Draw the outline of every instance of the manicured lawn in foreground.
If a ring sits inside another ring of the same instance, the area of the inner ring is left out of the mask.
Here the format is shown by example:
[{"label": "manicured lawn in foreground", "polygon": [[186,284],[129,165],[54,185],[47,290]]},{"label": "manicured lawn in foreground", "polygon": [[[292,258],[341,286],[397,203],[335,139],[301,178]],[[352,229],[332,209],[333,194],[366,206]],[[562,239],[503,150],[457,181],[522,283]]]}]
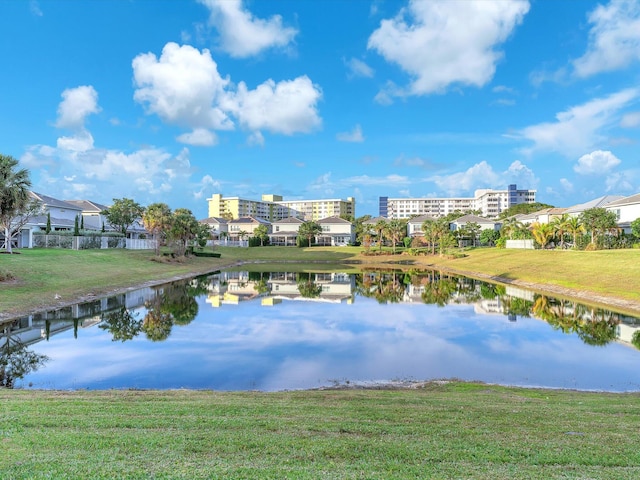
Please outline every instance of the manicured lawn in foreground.
[{"label": "manicured lawn in foreground", "polygon": [[404,390],[354,390],[281,392],[277,393],[189,391],[87,391],[65,392],[31,391],[0,391],[0,471],[3,479],[74,478],[297,478],[383,479],[402,478],[546,479],[553,478],[640,478],[640,394],[613,394],[523,389],[476,384],[449,383]]}]

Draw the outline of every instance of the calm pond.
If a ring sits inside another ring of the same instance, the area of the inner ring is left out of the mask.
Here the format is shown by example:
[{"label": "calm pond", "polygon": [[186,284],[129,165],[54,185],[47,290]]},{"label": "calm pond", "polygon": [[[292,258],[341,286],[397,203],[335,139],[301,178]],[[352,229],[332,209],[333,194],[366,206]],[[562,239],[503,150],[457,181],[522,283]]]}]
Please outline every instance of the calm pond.
[{"label": "calm pond", "polygon": [[614,391],[640,391],[640,319],[531,292],[429,271],[296,272],[267,272],[231,270],[152,288],[147,288],[54,311],[19,318],[0,325],[0,385],[44,389],[153,389],[278,390],[397,381],[401,382],[456,378],[508,385]]}]

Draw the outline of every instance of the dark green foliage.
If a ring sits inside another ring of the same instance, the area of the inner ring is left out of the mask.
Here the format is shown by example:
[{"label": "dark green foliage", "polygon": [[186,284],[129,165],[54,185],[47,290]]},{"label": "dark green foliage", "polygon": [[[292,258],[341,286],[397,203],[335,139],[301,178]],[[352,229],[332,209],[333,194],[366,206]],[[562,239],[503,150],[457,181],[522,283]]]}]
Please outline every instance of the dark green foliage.
[{"label": "dark green foliage", "polygon": [[534,212],[548,208],[555,208],[551,205],[539,202],[535,202],[533,203],[526,203],[515,205],[505,210],[499,214],[498,218],[503,219],[514,215],[521,214],[526,214]]}]

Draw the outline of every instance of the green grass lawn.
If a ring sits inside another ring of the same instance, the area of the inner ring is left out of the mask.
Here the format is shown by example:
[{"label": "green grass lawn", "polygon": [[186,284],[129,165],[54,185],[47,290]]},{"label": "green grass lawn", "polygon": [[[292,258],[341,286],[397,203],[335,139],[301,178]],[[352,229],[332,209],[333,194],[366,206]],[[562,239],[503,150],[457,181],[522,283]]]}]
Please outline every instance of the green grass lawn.
[{"label": "green grass lawn", "polygon": [[153,253],[149,251],[111,250],[84,250],[78,251],[50,249],[22,250],[20,255],[0,255],[0,276],[4,277],[8,271],[15,279],[8,281],[0,281],[0,318],[54,306],[62,302],[70,302],[88,295],[104,295],[121,288],[132,287],[146,282],[166,280],[176,276],[203,273],[244,262],[259,263],[264,270],[280,268],[286,262],[289,269],[311,268],[318,269],[342,268],[352,272],[358,264],[388,268],[428,267],[449,269],[460,272],[554,286],[570,289],[564,296],[571,296],[572,292],[587,292],[636,302],[638,306],[628,308],[629,311],[640,311],[640,288],[636,287],[640,273],[640,250],[615,250],[588,252],[576,251],[511,250],[486,248],[467,250],[463,258],[398,255],[364,256],[360,247],[266,247],[244,248],[220,247],[221,258],[192,257],[184,262],[163,263],[152,261]]},{"label": "green grass lawn", "polygon": [[631,300],[640,301],[640,249],[587,251],[531,250],[480,248],[467,251],[468,257],[456,259],[448,259],[437,257],[427,257],[434,266],[441,266],[462,271],[476,272],[508,279],[558,286],[578,290],[584,290]]},{"label": "green grass lawn", "polygon": [[405,390],[353,390],[280,392],[276,393],[189,391],[88,391],[66,392],[30,391],[0,391],[0,476],[4,479],[77,478],[147,478],[374,479],[419,478],[529,479],[640,478],[640,395],[537,390],[452,382]]}]

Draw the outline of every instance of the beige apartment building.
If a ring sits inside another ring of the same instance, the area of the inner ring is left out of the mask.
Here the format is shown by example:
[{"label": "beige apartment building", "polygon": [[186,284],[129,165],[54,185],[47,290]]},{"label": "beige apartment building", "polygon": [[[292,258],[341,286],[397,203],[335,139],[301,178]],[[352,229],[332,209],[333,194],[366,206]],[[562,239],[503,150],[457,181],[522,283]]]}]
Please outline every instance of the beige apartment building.
[{"label": "beige apartment building", "polygon": [[261,218],[272,222],[291,217],[299,218],[306,221],[311,220],[315,221],[332,216],[355,216],[355,198],[349,197],[345,200],[339,199],[297,200],[285,201],[281,195],[262,195],[261,201],[239,198],[241,197],[225,197],[221,194],[214,194],[208,200],[208,216],[232,219],[251,216]]}]

